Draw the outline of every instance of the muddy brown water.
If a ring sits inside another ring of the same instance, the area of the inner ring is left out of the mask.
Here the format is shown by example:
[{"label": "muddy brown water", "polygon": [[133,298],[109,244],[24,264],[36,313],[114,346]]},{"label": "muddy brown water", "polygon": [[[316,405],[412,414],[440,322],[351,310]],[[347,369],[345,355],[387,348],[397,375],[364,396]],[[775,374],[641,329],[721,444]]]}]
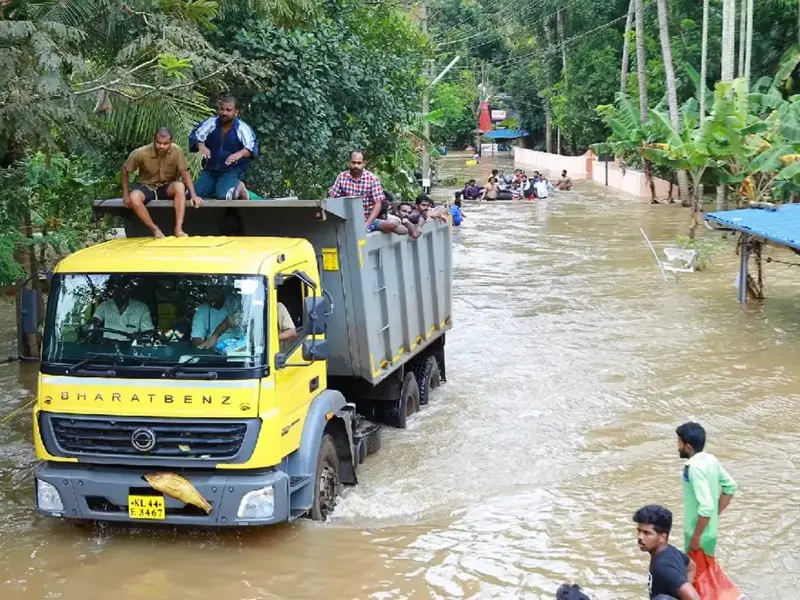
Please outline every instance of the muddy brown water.
[{"label": "muddy brown water", "polygon": [[[28,409],[0,424],[0,597],[20,599],[94,599],[427,598],[551,598],[561,581],[579,581],[595,599],[646,599],[647,559],[637,550],[631,515],[642,504],[659,501],[675,510],[680,541],[681,468],[672,431],[690,417],[706,424],[709,450],[717,454],[740,484],[740,493],[722,519],[719,557],[728,573],[754,598],[795,598],[799,580],[797,504],[800,401],[800,289],[797,269],[772,263],[767,268],[765,303],[741,308],[735,301],[736,256],[730,243],[709,270],[664,283],[639,232],[639,226],[660,246],[686,230],[688,215],[677,206],[657,206],[583,182],[573,190],[536,203],[465,203],[465,223],[455,234],[454,328],[447,341],[449,381],[406,431],[386,430],[382,449],[361,468],[359,486],[348,490],[331,523],[300,522],[261,530],[226,531],[92,526],[79,527],[33,515],[31,424]],[[35,392],[36,365],[0,365],[0,416],[30,401]],[[490,164],[465,168],[462,157],[450,157],[443,167],[460,176],[484,176]],[[6,355],[14,318],[6,306],[0,313],[2,355]],[[791,261],[791,255],[772,249],[771,254]],[[436,193],[451,198],[453,189],[440,189]]]}]

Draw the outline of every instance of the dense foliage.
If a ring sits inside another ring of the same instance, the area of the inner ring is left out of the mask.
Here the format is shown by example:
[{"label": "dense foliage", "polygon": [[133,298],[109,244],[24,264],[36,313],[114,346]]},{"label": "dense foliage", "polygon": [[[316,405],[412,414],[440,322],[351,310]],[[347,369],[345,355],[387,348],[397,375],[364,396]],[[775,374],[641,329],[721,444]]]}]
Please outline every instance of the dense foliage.
[{"label": "dense foliage", "polygon": [[349,149],[364,148],[369,165],[382,173],[388,188],[410,192],[418,160],[422,65],[427,51],[425,38],[403,6],[355,0],[1,0],[0,11],[0,283],[7,284],[80,244],[102,235],[102,228],[91,219],[91,201],[101,196],[118,195],[118,168],[130,150],[151,140],[157,126],[170,126],[183,146],[193,125],[213,112],[216,97],[227,91],[240,96],[242,117],[253,126],[262,143],[262,156],[248,173],[248,185],[265,195],[292,193],[318,198],[346,164]]},{"label": "dense foliage", "polygon": [[[552,151],[556,150],[556,131],[561,133],[561,153],[582,154],[593,144],[604,140],[609,132],[602,115],[595,111],[596,106],[613,104],[620,89],[620,70],[629,0],[579,0],[567,3],[556,0],[436,0],[431,27],[434,42],[439,44],[437,57],[442,65],[458,53],[471,72],[488,71],[487,81],[492,99],[503,93],[510,94],[522,127],[532,133],[529,145],[545,150],[548,112],[552,127]],[[753,80],[775,74],[784,52],[797,40],[797,3],[792,0],[766,0],[755,3],[752,63]],[[679,100],[682,104],[696,93],[691,73],[700,70],[703,2],[695,0],[669,0],[668,5],[669,31]],[[646,62],[646,85],[651,108],[663,103],[666,91],[665,74],[655,0],[646,0],[644,14]],[[721,78],[722,0],[710,0],[707,85],[711,87]],[[626,92],[634,104],[638,104],[638,81],[636,73],[635,30],[627,36],[631,52]],[[473,86],[454,75],[444,80],[452,85]],[[475,127],[474,122],[463,126],[462,135]],[[563,25],[559,28],[559,11]],[[737,38],[739,18],[737,11]]]}]

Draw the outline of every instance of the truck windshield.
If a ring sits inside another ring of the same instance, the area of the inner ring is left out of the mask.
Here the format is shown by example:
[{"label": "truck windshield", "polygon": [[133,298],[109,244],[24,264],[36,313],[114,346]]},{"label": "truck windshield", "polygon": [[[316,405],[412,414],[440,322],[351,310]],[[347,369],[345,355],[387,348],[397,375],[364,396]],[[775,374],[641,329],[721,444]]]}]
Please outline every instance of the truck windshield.
[{"label": "truck windshield", "polygon": [[141,372],[142,376],[155,374],[172,375],[185,371],[213,370],[214,377],[263,366],[265,357],[265,278],[260,276],[112,273],[108,274],[57,274],[53,278],[44,330],[43,371],[56,372],[93,368],[98,365]]}]

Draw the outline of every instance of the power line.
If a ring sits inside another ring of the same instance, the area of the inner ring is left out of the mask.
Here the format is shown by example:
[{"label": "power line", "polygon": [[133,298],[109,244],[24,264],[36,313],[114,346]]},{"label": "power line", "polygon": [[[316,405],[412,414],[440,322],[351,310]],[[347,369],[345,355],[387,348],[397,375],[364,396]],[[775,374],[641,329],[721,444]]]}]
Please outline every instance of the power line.
[{"label": "power line", "polygon": [[[537,55],[542,56],[547,56],[552,53],[560,51],[560,44],[545,50],[537,50],[527,54],[507,59],[498,63],[492,63],[492,67],[500,67],[520,61],[532,58]],[[627,11],[626,14],[585,32],[567,39],[563,43],[565,46],[573,43],[587,36],[624,20],[627,18]]]},{"label": "power line", "polygon": [[[458,27],[471,20],[475,15],[471,14],[460,21],[454,24],[449,27],[450,30],[456,29]],[[505,8],[510,8],[514,4],[515,0],[499,0],[500,4],[505,4]],[[444,36],[448,32],[439,32],[433,37],[433,41],[440,38]]]},{"label": "power line", "polygon": [[[526,23],[531,26],[543,23],[547,21],[558,14],[558,10],[565,10],[572,7],[580,2],[585,2],[588,0],[572,0],[570,3],[554,12],[542,18],[532,21]],[[464,50],[471,51],[486,44],[490,43],[495,40],[487,40],[487,41],[476,44],[469,46]]]},{"label": "power line", "polygon": [[[524,5],[500,20],[497,26],[508,25],[511,21],[510,19],[514,18],[520,15],[524,12],[531,9],[540,8],[544,6],[547,0],[530,0],[530,3]],[[485,34],[487,32],[479,31],[478,32],[452,40],[441,42],[436,45],[439,47],[449,45],[477,37]],[[508,0],[510,6],[515,0]]]}]

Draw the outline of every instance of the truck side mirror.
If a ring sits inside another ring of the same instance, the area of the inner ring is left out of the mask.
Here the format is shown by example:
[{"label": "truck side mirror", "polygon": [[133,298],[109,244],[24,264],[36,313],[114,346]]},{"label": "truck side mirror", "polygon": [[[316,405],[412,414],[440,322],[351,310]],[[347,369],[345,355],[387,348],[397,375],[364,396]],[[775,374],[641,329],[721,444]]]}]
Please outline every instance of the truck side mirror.
[{"label": "truck side mirror", "polygon": [[309,326],[309,334],[314,335],[324,334],[326,330],[327,320],[327,316],[329,313],[329,306],[327,298],[323,296],[311,296],[306,298],[303,305]]},{"label": "truck side mirror", "polygon": [[327,360],[329,357],[329,349],[327,340],[313,339],[314,338],[305,340],[302,344],[302,353],[303,359],[312,362],[320,360]]}]

